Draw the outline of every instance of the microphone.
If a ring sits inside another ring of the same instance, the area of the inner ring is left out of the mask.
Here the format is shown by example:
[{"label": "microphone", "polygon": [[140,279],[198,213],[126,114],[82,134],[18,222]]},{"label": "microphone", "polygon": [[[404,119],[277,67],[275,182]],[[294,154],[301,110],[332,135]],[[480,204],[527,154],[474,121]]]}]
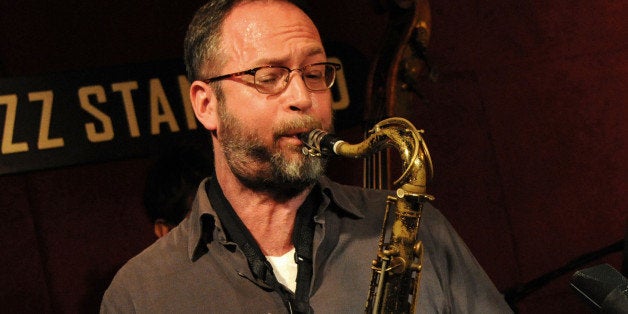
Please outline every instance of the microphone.
[{"label": "microphone", "polygon": [[628,279],[624,277],[621,273],[608,264],[602,264],[597,266],[592,267],[575,272],[570,280],[570,284],[590,305],[601,313],[618,313],[628,313]]}]

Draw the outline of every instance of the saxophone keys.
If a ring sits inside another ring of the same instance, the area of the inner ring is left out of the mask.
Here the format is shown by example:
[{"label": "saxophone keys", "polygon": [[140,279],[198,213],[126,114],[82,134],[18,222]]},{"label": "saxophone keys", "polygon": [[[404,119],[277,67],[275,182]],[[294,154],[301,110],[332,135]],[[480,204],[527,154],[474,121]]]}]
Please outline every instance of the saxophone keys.
[{"label": "saxophone keys", "polygon": [[422,267],[423,246],[422,241],[417,241],[413,247],[413,253],[415,257],[418,262],[414,262],[411,266],[411,269],[415,271],[420,272],[422,268]]},{"label": "saxophone keys", "polygon": [[422,241],[417,241],[413,247],[413,252],[415,256],[416,257],[420,259],[422,258],[423,252],[423,246]]},{"label": "saxophone keys", "polygon": [[386,271],[395,274],[401,274],[405,272],[407,263],[405,259],[400,257],[396,257],[392,258],[390,263],[390,267],[387,268]]}]

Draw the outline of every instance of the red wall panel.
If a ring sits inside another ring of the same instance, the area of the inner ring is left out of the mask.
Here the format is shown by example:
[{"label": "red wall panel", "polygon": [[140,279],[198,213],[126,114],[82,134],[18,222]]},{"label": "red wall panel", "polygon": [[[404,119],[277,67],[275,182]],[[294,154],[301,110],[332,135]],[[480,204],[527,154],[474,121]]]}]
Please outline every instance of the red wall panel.
[{"label": "red wall panel", "polygon": [[[430,191],[438,197],[436,203],[460,232],[498,287],[504,289],[530,280],[567,263],[579,255],[602,247],[624,236],[627,222],[626,164],[628,65],[628,25],[624,22],[628,9],[626,1],[462,1],[431,1],[433,28],[428,54],[441,75],[436,82],[422,80],[422,98],[402,114],[425,131],[436,169]],[[3,273],[0,300],[33,306],[25,312],[68,311],[96,308],[99,296],[114,268],[154,240],[141,208],[141,192],[148,163],[143,159],[0,177],[0,212],[4,216],[0,246],[7,255],[1,259],[8,267]],[[87,3],[62,6],[31,1],[0,2],[0,76],[20,76],[180,57],[182,36],[193,11],[202,1],[185,3],[162,1],[148,5],[127,2]],[[374,60],[387,18],[362,0],[334,1],[308,1],[308,6],[326,41],[344,43],[358,50],[369,61]],[[587,309],[568,286],[568,273],[519,303],[522,313],[587,313]],[[331,166],[330,175],[346,182],[361,183],[360,164],[343,162]],[[615,253],[594,263],[609,262],[618,268],[622,258]],[[355,127],[341,132],[351,140],[359,140],[361,131]]]},{"label": "red wall panel", "polygon": [[0,178],[0,230],[3,230],[0,234],[0,262],[2,269],[0,277],[0,302],[4,311],[16,313],[45,313],[51,311],[51,301],[46,280],[46,275],[43,265],[45,261],[42,257],[38,237],[31,212],[27,179],[22,176],[6,176]]},{"label": "red wall panel", "polygon": [[116,162],[34,173],[29,175],[32,213],[38,235],[48,283],[55,312],[73,313],[96,312],[103,293],[115,273],[122,263],[138,253],[146,247],[155,239],[150,222],[145,214],[141,200],[148,162],[142,159]]}]

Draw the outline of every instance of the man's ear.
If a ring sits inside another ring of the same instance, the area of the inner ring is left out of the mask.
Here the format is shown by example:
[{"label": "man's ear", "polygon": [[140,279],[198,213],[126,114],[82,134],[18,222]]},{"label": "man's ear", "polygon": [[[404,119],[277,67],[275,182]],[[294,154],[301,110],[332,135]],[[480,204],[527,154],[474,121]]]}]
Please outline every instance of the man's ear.
[{"label": "man's ear", "polygon": [[154,232],[157,237],[160,238],[164,236],[169,232],[171,228],[161,219],[157,219],[154,224]]},{"label": "man's ear", "polygon": [[206,129],[212,131],[216,129],[218,119],[217,118],[217,99],[213,89],[210,85],[200,81],[195,81],[191,83],[190,92],[190,98],[194,112],[197,118]]}]

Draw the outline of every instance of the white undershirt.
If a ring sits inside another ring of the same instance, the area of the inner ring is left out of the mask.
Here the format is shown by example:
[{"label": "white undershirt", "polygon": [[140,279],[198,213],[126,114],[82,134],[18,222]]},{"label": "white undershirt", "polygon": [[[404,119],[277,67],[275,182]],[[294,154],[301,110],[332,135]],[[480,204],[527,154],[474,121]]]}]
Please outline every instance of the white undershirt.
[{"label": "white undershirt", "polygon": [[275,275],[278,282],[289,288],[293,292],[297,291],[296,290],[297,264],[296,264],[294,256],[295,256],[295,248],[293,248],[282,256],[266,256],[267,259],[272,266]]}]

